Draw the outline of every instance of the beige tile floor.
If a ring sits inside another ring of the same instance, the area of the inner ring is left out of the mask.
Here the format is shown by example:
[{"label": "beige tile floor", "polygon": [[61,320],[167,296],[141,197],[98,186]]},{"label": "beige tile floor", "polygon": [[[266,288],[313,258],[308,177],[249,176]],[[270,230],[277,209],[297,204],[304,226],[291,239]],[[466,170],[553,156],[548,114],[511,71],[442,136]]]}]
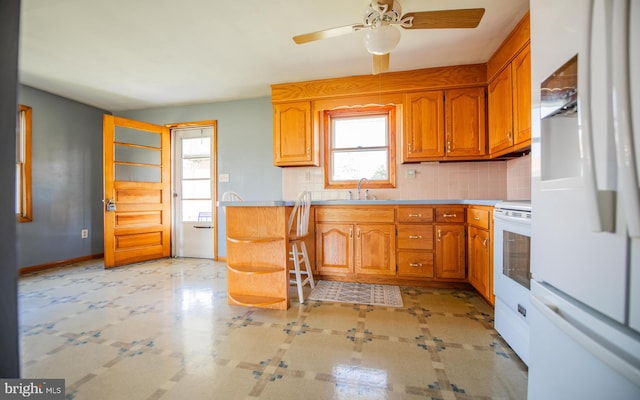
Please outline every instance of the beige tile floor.
[{"label": "beige tile floor", "polygon": [[527,368],[493,329],[491,308],[474,292],[404,287],[401,291],[405,307],[399,308],[309,301],[301,305],[292,289],[292,307],[285,312],[230,306],[226,298],[226,267],[224,263],[195,259],[166,259],[104,271],[101,260],[83,263],[21,278],[19,284],[22,374],[26,378],[65,378],[67,399],[422,399],[526,399]]}]

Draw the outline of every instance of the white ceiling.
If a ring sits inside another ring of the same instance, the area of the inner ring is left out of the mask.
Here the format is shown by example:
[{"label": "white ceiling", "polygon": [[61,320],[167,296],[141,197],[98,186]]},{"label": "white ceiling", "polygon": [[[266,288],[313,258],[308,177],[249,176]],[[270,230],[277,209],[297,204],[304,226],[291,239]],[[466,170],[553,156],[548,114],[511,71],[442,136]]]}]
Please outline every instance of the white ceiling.
[{"label": "white ceiling", "polygon": [[[119,111],[164,106],[221,101],[270,96],[270,84],[367,74],[371,74],[371,57],[363,47],[363,31],[297,46],[291,38],[295,35],[361,22],[368,0],[245,0],[22,0],[21,34],[19,71],[21,83],[110,111]],[[399,45],[391,54],[390,71],[485,62],[528,9],[528,0],[400,0],[403,12],[484,7],[486,11],[478,28],[452,30],[403,30]]]}]

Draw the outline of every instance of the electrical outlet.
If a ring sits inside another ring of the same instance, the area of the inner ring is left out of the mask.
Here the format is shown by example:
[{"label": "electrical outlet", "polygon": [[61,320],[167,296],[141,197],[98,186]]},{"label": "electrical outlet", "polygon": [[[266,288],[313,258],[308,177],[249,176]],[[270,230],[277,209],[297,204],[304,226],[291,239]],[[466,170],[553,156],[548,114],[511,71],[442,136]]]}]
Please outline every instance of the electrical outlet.
[{"label": "electrical outlet", "polygon": [[229,174],[219,174],[219,182],[228,182],[230,181],[230,177]]},{"label": "electrical outlet", "polygon": [[81,238],[88,238],[88,229],[82,229],[81,232]]}]

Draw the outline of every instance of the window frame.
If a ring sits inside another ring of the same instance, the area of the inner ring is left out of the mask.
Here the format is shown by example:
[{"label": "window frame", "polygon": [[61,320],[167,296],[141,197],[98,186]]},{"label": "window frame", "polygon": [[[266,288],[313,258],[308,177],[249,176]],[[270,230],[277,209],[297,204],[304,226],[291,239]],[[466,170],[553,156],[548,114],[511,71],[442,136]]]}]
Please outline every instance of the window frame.
[{"label": "window frame", "polygon": [[[372,106],[364,106],[324,110],[323,115],[324,141],[324,187],[330,189],[336,189],[355,188],[358,184],[358,180],[344,180],[336,181],[332,180],[332,154],[334,150],[332,146],[333,143],[332,120],[338,118],[349,118],[371,116],[385,116],[387,119],[387,146],[388,153],[387,157],[388,177],[386,180],[370,180],[366,185],[367,188],[395,188],[396,156],[396,142],[395,138],[396,126],[396,105],[374,105]],[[377,149],[381,147],[371,147],[371,149]],[[366,149],[370,147],[358,148],[361,149]]]},{"label": "window frame", "polygon": [[[33,220],[32,211],[32,113],[32,108],[25,105],[19,104],[17,114],[16,137],[16,216],[17,222],[30,222]],[[17,178],[20,178],[20,184],[18,188]]]}]

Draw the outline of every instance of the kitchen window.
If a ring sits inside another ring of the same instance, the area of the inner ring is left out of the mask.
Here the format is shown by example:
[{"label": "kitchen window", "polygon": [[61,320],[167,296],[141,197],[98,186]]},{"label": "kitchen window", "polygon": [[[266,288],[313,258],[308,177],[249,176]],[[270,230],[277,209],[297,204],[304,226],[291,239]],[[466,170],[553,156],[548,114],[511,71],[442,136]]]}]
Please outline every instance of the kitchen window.
[{"label": "kitchen window", "polygon": [[24,105],[19,105],[17,118],[16,141],[16,192],[15,207],[16,217],[18,222],[28,222],[32,221],[32,193],[31,170],[31,150],[32,116],[32,108]]},{"label": "kitchen window", "polygon": [[395,188],[395,106],[391,105],[328,110],[324,112],[325,146],[324,150],[325,188],[355,188],[360,178],[368,179],[367,188]]}]

